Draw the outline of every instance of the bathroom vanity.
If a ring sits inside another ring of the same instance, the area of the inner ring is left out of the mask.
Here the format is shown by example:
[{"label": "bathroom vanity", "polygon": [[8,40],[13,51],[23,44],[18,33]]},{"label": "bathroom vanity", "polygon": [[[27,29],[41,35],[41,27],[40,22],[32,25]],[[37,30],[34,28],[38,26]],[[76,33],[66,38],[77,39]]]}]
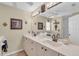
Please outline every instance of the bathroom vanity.
[{"label": "bathroom vanity", "polygon": [[74,44],[65,45],[59,42],[54,42],[46,38],[39,37],[41,38],[37,37],[36,37],[30,34],[31,35],[27,34],[23,36],[23,42],[24,40],[23,47],[23,48],[28,55],[29,56],[79,56],[79,46]]}]

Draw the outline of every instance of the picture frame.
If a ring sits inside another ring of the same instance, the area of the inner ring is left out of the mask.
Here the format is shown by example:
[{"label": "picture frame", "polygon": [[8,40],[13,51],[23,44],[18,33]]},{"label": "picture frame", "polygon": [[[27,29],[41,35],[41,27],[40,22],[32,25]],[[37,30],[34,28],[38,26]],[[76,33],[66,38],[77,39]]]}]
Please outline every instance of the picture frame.
[{"label": "picture frame", "polygon": [[38,30],[43,30],[43,23],[42,22],[38,22]]},{"label": "picture frame", "polygon": [[22,20],[20,19],[11,18],[11,22],[9,23],[11,23],[11,27],[9,28],[14,29],[22,29]]}]

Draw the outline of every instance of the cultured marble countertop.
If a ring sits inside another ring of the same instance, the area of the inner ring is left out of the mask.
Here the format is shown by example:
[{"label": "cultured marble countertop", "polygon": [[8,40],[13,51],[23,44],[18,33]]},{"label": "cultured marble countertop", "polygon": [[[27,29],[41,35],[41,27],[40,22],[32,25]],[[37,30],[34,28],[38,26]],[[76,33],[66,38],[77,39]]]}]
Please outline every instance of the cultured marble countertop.
[{"label": "cultured marble countertop", "polygon": [[30,39],[43,45],[53,50],[66,56],[79,56],[79,45],[71,44],[66,45],[54,46],[51,44],[50,44],[43,41],[47,40],[49,39],[41,39],[38,37],[36,37],[30,34],[25,34],[24,36]]}]

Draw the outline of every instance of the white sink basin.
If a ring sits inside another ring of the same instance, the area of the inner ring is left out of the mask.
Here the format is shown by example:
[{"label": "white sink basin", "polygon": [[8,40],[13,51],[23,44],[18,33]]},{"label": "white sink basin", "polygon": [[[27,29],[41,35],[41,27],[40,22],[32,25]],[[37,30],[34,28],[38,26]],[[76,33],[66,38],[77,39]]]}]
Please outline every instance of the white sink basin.
[{"label": "white sink basin", "polygon": [[58,47],[63,45],[63,43],[56,42],[48,40],[44,40],[46,41],[43,41],[43,43],[46,43],[53,46]]},{"label": "white sink basin", "polygon": [[64,45],[62,42],[56,42],[52,41],[52,38],[51,37],[43,36],[36,36],[36,40],[37,39],[42,42],[53,46],[58,47]]},{"label": "white sink basin", "polygon": [[51,37],[43,36],[36,36],[36,40],[37,39],[40,41],[52,40],[52,38]]}]

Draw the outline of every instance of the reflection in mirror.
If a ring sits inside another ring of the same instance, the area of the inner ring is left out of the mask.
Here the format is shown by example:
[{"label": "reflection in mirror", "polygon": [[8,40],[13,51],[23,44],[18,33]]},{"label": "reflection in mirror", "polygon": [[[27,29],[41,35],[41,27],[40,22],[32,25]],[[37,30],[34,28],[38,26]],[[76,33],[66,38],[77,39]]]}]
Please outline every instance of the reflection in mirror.
[{"label": "reflection in mirror", "polygon": [[49,20],[47,21],[46,22],[46,31],[50,31],[50,26],[51,24]]},{"label": "reflection in mirror", "polygon": [[38,30],[43,30],[43,23],[42,22],[38,22]]},{"label": "reflection in mirror", "polygon": [[55,20],[54,24],[56,25],[54,26],[56,31],[58,28],[58,24],[60,23]]}]

